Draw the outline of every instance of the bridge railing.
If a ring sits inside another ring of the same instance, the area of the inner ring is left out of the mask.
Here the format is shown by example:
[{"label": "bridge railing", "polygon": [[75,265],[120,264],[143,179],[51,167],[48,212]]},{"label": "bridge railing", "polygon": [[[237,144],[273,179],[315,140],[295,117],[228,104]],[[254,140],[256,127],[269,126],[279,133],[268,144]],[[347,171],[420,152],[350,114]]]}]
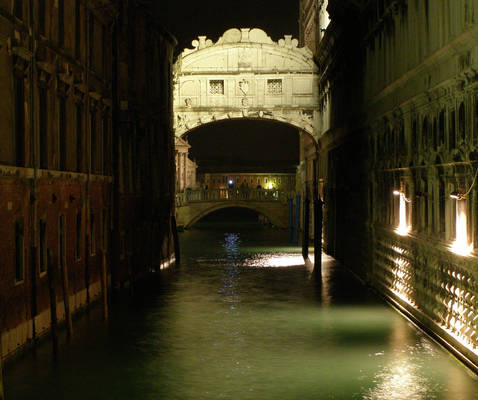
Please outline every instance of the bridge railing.
[{"label": "bridge railing", "polygon": [[176,206],[180,207],[190,203],[199,202],[213,202],[236,201],[253,201],[276,202],[286,203],[289,198],[294,196],[294,192],[262,189],[233,188],[231,189],[212,189],[188,190],[176,194]]}]

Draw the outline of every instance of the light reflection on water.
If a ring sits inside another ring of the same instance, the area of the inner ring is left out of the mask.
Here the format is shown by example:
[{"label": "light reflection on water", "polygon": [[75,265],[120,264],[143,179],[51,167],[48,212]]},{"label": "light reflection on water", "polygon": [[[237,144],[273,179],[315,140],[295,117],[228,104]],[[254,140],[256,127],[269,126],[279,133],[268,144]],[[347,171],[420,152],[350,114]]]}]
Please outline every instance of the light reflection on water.
[{"label": "light reflection on water", "polygon": [[328,257],[324,257],[322,281],[312,279],[300,256],[300,249],[291,247],[284,242],[285,232],[267,231],[214,231],[192,230],[182,234],[183,262],[179,271],[166,273],[153,292],[146,292],[132,303],[116,307],[107,326],[98,319],[84,319],[76,322],[75,344],[65,348],[58,369],[49,362],[49,346],[41,347],[35,357],[27,357],[8,368],[7,374],[7,399],[106,399],[211,400],[366,399],[370,400],[419,399],[469,400],[478,398],[478,382],[460,365],[400,316],[371,295]]}]

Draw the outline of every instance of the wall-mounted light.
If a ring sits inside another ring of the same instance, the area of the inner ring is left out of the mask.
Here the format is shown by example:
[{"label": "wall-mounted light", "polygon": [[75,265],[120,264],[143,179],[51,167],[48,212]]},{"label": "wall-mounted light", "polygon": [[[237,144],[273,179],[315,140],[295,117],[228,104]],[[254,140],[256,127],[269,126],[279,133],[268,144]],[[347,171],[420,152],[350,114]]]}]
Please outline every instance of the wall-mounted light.
[{"label": "wall-mounted light", "polygon": [[473,181],[469,188],[466,192],[461,192],[455,191],[450,194],[450,198],[456,200],[456,233],[455,240],[449,249],[456,254],[464,256],[469,256],[473,249],[473,244],[468,242],[467,221],[467,202],[465,201],[470,193],[475,184],[478,173],[478,169],[477,169],[474,176]]},{"label": "wall-mounted light", "polygon": [[473,245],[468,243],[467,222],[467,212],[466,208],[467,204],[465,200],[466,200],[469,192],[465,193],[453,192],[450,194],[450,198],[456,200],[456,232],[455,241],[451,244],[450,250],[456,254],[464,256],[468,256],[472,253]]},{"label": "wall-mounted light", "polygon": [[399,224],[395,231],[398,235],[405,236],[409,234],[410,228],[408,224],[407,217],[407,203],[410,203],[410,200],[408,199],[403,191],[393,190],[393,194],[400,197],[399,210]]},{"label": "wall-mounted light", "polygon": [[467,194],[461,193],[457,191],[455,191],[450,193],[450,198],[457,200],[463,200],[467,198]]}]

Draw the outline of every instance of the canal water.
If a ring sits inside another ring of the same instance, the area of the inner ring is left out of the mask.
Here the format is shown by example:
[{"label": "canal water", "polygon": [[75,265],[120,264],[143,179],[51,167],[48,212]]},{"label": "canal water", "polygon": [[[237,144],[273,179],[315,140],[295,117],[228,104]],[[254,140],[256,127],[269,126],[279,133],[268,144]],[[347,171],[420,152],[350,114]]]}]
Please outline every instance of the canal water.
[{"label": "canal water", "polygon": [[133,297],[126,296],[115,303],[109,321],[103,323],[100,310],[95,310],[75,321],[75,336],[71,343],[62,343],[58,362],[52,362],[50,342],[42,343],[34,352],[8,364],[5,372],[7,400],[39,399],[79,399],[198,400],[205,399],[252,400],[381,399],[385,400],[430,399],[469,400],[478,399],[478,382],[475,376],[395,311],[373,295],[332,259],[325,256],[322,282],[318,283],[303,264],[298,249],[287,244],[287,232],[257,227],[214,223],[181,233],[182,265],[151,281]]}]

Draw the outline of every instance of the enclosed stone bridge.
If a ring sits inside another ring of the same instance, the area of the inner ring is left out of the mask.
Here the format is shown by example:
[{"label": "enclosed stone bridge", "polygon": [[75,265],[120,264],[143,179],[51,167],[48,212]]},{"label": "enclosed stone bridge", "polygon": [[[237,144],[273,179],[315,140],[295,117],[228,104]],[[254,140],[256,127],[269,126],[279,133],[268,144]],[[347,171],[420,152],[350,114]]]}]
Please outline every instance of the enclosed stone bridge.
[{"label": "enclosed stone bridge", "polygon": [[294,196],[294,193],[279,191],[259,189],[240,189],[190,190],[176,194],[176,210],[178,227],[187,229],[192,226],[202,218],[215,211],[225,208],[238,207],[250,209],[265,217],[272,225],[281,228],[286,228],[288,224],[289,213],[288,208],[288,199]]},{"label": "enclosed stone bridge", "polygon": [[310,49],[298,47],[298,40],[289,35],[275,43],[262,29],[230,29],[215,43],[203,35],[192,42],[194,49],[185,49],[175,65],[174,106],[175,130],[176,137],[180,137],[198,127],[221,120],[246,119],[268,120],[280,122],[293,126],[317,139],[319,129],[318,106],[318,82],[317,68]]}]

